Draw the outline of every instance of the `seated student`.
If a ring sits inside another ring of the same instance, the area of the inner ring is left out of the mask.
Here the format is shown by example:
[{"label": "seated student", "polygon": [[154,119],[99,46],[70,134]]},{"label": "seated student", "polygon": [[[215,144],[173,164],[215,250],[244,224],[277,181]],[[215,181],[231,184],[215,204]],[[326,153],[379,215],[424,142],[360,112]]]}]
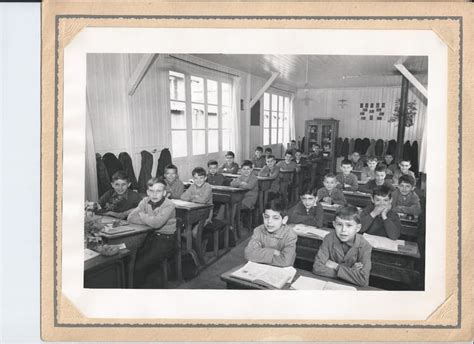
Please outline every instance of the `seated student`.
[{"label": "seated student", "polygon": [[277,165],[280,169],[280,171],[296,171],[298,167],[297,168],[297,164],[293,161],[293,155],[291,151],[287,150],[285,153],[284,160],[279,161],[277,164]]},{"label": "seated student", "polygon": [[307,188],[300,192],[300,201],[288,211],[288,224],[302,224],[312,226],[319,228],[323,227],[323,218],[324,216],[323,209],[316,196],[316,189]]},{"label": "seated student", "polygon": [[152,178],[147,183],[147,195],[129,215],[127,221],[130,223],[143,224],[151,227],[155,230],[148,234],[142,246],[138,249],[136,257],[134,275],[134,285],[137,287],[143,287],[145,280],[147,280],[145,286],[156,287],[157,277],[157,268],[160,260],[171,255],[175,248],[175,238],[176,224],[175,207],[174,203],[166,198],[166,181],[162,178]]},{"label": "seated student", "polygon": [[166,166],[164,170],[164,174],[166,185],[167,197],[171,199],[179,199],[184,191],[184,185],[179,178],[178,173],[178,169],[175,165],[171,164]]},{"label": "seated student", "polygon": [[356,151],[354,151],[351,156],[350,160],[352,164],[354,172],[355,171],[362,171],[363,167],[364,167],[364,163],[360,158],[360,153]]},{"label": "seated student", "polygon": [[263,224],[255,228],[252,236],[245,250],[245,259],[253,262],[273,265],[283,267],[292,266],[296,257],[296,246],[297,236],[295,232],[285,224],[289,218],[286,216],[284,203],[278,200],[272,200],[265,205],[263,216]]},{"label": "seated student", "polygon": [[401,224],[398,214],[391,209],[391,191],[389,187],[383,185],[376,188],[373,191],[371,199],[373,204],[368,205],[361,213],[361,220],[362,226],[361,233],[366,233],[386,237],[396,241],[400,236]]},{"label": "seated student", "polygon": [[369,181],[375,179],[375,169],[377,165],[377,158],[373,156],[371,156],[367,158],[367,167],[362,168],[361,179],[363,181]]},{"label": "seated student", "polygon": [[266,157],[266,166],[259,171],[258,176],[263,177],[270,177],[275,178],[272,183],[268,191],[268,201],[279,196],[280,186],[279,169],[276,165],[276,161],[274,155],[270,155]]},{"label": "seated student", "polygon": [[394,184],[398,184],[398,182],[399,178],[403,175],[409,175],[416,180],[416,179],[415,175],[413,171],[409,170],[411,166],[411,162],[410,161],[406,159],[402,159],[399,163],[399,169],[396,170],[393,175],[393,182]]},{"label": "seated student", "polygon": [[265,155],[265,159],[268,158],[269,155],[273,155],[272,150],[270,147],[266,147],[268,148],[265,148],[264,155]]},{"label": "seated student", "polygon": [[308,156],[307,160],[310,165],[311,163],[311,185],[316,188],[320,186],[321,175],[323,174],[323,165],[321,148],[319,144],[313,143],[311,147],[311,152]]},{"label": "seated student", "polygon": [[258,196],[258,180],[257,176],[253,173],[253,169],[252,162],[246,159],[241,166],[241,175],[230,183],[230,186],[248,190],[245,194],[242,200],[242,209],[253,209],[256,203]]},{"label": "seated student", "polygon": [[180,196],[181,200],[197,203],[204,204],[213,204],[212,197],[212,188],[210,184],[206,182],[206,171],[201,167],[197,167],[192,170],[193,181],[189,188]]},{"label": "seated student", "polygon": [[391,153],[387,153],[384,158],[384,162],[386,166],[387,170],[387,172],[386,170],[387,175],[393,175],[397,169],[397,165],[394,162],[394,158],[392,154]]},{"label": "seated student", "polygon": [[375,168],[375,179],[368,182],[367,183],[360,186],[359,191],[372,194],[373,191],[376,187],[384,185],[389,188],[393,192],[394,188],[391,181],[386,179],[386,166],[384,165],[380,165]]},{"label": "seated student", "polygon": [[296,164],[298,167],[305,166],[307,163],[306,159],[303,159],[302,155],[302,151],[299,149],[297,149],[294,154],[294,158],[293,160]]},{"label": "seated student", "polygon": [[254,156],[252,160],[253,167],[256,168],[262,168],[265,166],[266,162],[265,156],[263,156],[263,149],[261,146],[257,146],[259,147],[256,147]]},{"label": "seated student", "polygon": [[222,174],[218,173],[218,162],[215,160],[209,160],[207,164],[208,168],[207,181],[210,185],[224,185],[224,182],[225,178]]},{"label": "seated student", "polygon": [[345,197],[343,193],[340,189],[336,188],[337,182],[336,177],[333,173],[329,173],[325,175],[323,185],[324,183],[324,187],[320,188],[317,192],[317,197],[320,202],[326,202],[324,203],[334,204],[345,205],[346,201]]},{"label": "seated student", "polygon": [[101,196],[98,202],[101,208],[100,213],[102,215],[106,215],[125,220],[132,210],[137,207],[141,199],[140,195],[134,191],[128,189],[131,183],[130,183],[128,175],[123,171],[117,171],[112,176],[112,180],[111,184],[113,189],[108,191]]},{"label": "seated student", "polygon": [[228,151],[225,156],[226,162],[219,168],[219,172],[222,173],[226,173],[237,174],[239,168],[238,164],[234,162],[235,156],[235,155],[232,151]]},{"label": "seated student", "polygon": [[342,172],[337,174],[336,179],[338,183],[337,186],[340,189],[353,191],[357,191],[359,186],[357,176],[351,172],[353,168],[350,160],[346,159],[341,161],[341,166],[340,168]]},{"label": "seated student", "polygon": [[297,145],[296,140],[291,140],[290,145],[290,146],[287,151],[290,151],[294,157],[294,153],[295,154],[297,149],[298,149]]},{"label": "seated student", "polygon": [[399,179],[398,189],[392,192],[392,209],[394,212],[417,216],[421,214],[421,208],[419,196],[413,191],[415,187],[415,180],[409,175],[402,175]]},{"label": "seated student", "polygon": [[372,248],[370,244],[358,233],[361,229],[361,223],[357,208],[350,206],[344,206],[337,209],[333,223],[335,231],[325,236],[316,256],[312,271],[314,274],[332,278],[339,278],[343,280],[359,286],[368,286],[371,267],[371,254]]}]

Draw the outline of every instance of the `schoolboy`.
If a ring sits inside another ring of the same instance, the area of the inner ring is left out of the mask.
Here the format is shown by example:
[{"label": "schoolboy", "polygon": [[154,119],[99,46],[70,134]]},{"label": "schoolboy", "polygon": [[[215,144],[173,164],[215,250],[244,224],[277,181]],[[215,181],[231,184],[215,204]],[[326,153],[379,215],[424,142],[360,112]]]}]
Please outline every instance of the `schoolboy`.
[{"label": "schoolboy", "polygon": [[228,151],[225,156],[226,162],[220,167],[219,171],[220,173],[224,173],[237,174],[239,168],[238,164],[234,162],[235,156],[235,155],[232,151]]},{"label": "schoolboy", "polygon": [[399,182],[398,187],[392,194],[392,209],[394,212],[408,214],[417,216],[421,214],[421,208],[419,196],[414,192],[415,186],[415,180],[409,175],[404,175],[399,178]]},{"label": "schoolboy", "polygon": [[153,228],[154,230],[148,234],[141,248],[138,249],[136,257],[134,275],[134,287],[140,287],[146,286],[151,287],[157,287],[156,270],[161,259],[168,257],[174,252],[175,246],[176,216],[174,203],[166,198],[166,181],[162,178],[152,178],[147,183],[147,195],[129,215],[127,219],[129,223],[143,224]]},{"label": "schoolboy", "polygon": [[350,206],[338,207],[333,224],[335,231],[325,236],[316,256],[313,268],[313,274],[344,280],[359,286],[368,286],[371,267],[371,254],[372,248],[370,244],[358,233],[361,229],[361,223],[357,208]]},{"label": "schoolboy", "polygon": [[266,157],[266,166],[259,171],[258,176],[261,177],[270,177],[274,178],[268,191],[268,200],[278,197],[280,188],[280,182],[279,169],[276,165],[276,161],[274,155],[270,155]]},{"label": "schoolboy", "polygon": [[189,188],[180,196],[181,200],[197,203],[204,204],[213,204],[212,197],[212,188],[210,184],[206,182],[206,171],[201,167],[197,167],[192,170],[193,181]]},{"label": "schoolboy", "polygon": [[266,162],[265,156],[263,156],[263,149],[261,146],[257,146],[259,147],[256,147],[253,159],[252,158],[252,163],[254,168],[262,168],[265,166]]},{"label": "schoolboy", "polygon": [[329,173],[325,175],[323,185],[324,183],[324,187],[320,188],[317,193],[318,200],[326,203],[333,204],[346,205],[346,200],[342,190],[336,188],[337,182],[336,177],[333,173]]},{"label": "schoolboy", "polygon": [[300,191],[300,201],[288,211],[288,224],[302,224],[312,226],[319,228],[323,227],[323,222],[324,214],[323,209],[317,198],[315,189],[307,188]]},{"label": "schoolboy", "polygon": [[405,159],[401,159],[399,163],[399,169],[397,169],[393,175],[393,182],[394,184],[398,184],[399,178],[403,175],[409,175],[416,180],[414,172],[410,170],[411,166],[411,164],[410,160]]},{"label": "schoolboy", "polygon": [[366,233],[386,237],[396,241],[400,236],[401,224],[398,214],[391,209],[391,189],[384,185],[376,188],[373,191],[371,199],[373,204],[368,205],[361,213],[361,222],[362,224],[361,233]]},{"label": "schoolboy", "polygon": [[209,160],[207,164],[208,168],[207,181],[210,185],[224,185],[224,182],[225,178],[222,174],[218,172],[218,162],[215,160]]},{"label": "schoolboy", "polygon": [[297,149],[297,145],[296,140],[291,140],[290,145],[291,146],[287,149],[292,153],[293,157],[294,155],[295,154]]},{"label": "schoolboy", "polygon": [[291,151],[287,150],[285,153],[284,160],[281,161],[277,163],[277,165],[280,169],[280,171],[291,171],[289,172],[295,171],[299,168],[298,167],[295,161],[293,161],[293,154]]},{"label": "schoolboy", "polygon": [[103,194],[100,198],[98,202],[101,208],[100,213],[103,215],[107,215],[121,219],[125,219],[133,209],[137,207],[141,200],[141,198],[139,194],[129,189],[131,184],[128,175],[123,171],[117,171],[112,176],[112,181],[111,183],[112,189]]},{"label": "schoolboy", "polygon": [[393,155],[391,153],[387,153],[384,158],[384,162],[386,166],[387,172],[386,170],[387,175],[393,175],[397,169],[397,165],[395,164]]},{"label": "schoolboy", "polygon": [[[277,166],[280,170],[280,193],[285,201],[287,202],[289,197],[288,192],[289,188],[292,186],[295,176],[295,172],[299,172],[300,168],[297,165],[293,160],[293,153],[288,149],[285,153],[284,160],[277,163]],[[291,172],[284,174],[281,172]]]},{"label": "schoolboy", "polygon": [[308,156],[308,161],[312,163],[315,163],[320,161],[322,157],[320,145],[316,143],[313,143],[311,147],[311,152]]},{"label": "schoolboy", "polygon": [[367,158],[367,166],[362,169],[361,176],[361,180],[367,182],[371,180],[375,179],[375,169],[377,165],[377,159],[375,156],[371,156]]},{"label": "schoolboy", "polygon": [[341,172],[337,174],[336,178],[337,182],[337,187],[340,189],[353,191],[357,191],[359,186],[358,185],[358,180],[356,175],[351,172],[353,168],[350,160],[346,159],[341,161],[341,167],[340,165]]},{"label": "schoolboy", "polygon": [[230,183],[230,186],[248,190],[245,194],[242,200],[242,209],[253,209],[256,203],[258,196],[258,180],[257,176],[253,172],[253,166],[251,161],[245,160],[241,167],[241,175]]},{"label": "schoolboy", "polygon": [[385,180],[386,176],[387,170],[385,165],[380,165],[375,168],[375,179],[371,180],[365,184],[361,185],[359,191],[372,194],[372,192],[376,187],[384,185],[389,188],[393,192],[394,188],[391,181],[386,179]]},{"label": "schoolboy", "polygon": [[288,218],[285,212],[285,207],[284,203],[278,200],[273,200],[265,204],[263,216],[263,224],[255,228],[252,236],[245,250],[245,259],[253,262],[273,265],[283,267],[292,266],[296,257],[296,247],[297,235],[290,227],[286,225]]},{"label": "schoolboy", "polygon": [[165,167],[164,175],[166,183],[167,197],[171,199],[179,199],[184,191],[184,185],[179,178],[178,173],[178,169],[175,165],[171,164]]},{"label": "schoolboy", "polygon": [[350,160],[352,164],[354,172],[355,171],[362,171],[363,167],[364,167],[364,163],[360,158],[360,153],[356,151],[354,151],[351,156],[351,158]]},{"label": "schoolboy", "polygon": [[323,172],[323,164],[322,157],[321,148],[319,144],[313,143],[311,147],[312,151],[308,156],[307,160],[311,165],[311,186],[316,187],[320,186],[320,182],[321,176]]},{"label": "schoolboy", "polygon": [[307,162],[302,156],[302,151],[299,149],[298,148],[295,152],[293,161],[295,162],[298,167],[304,166],[308,163]]},{"label": "schoolboy", "polygon": [[269,155],[273,155],[272,150],[270,147],[266,147],[268,148],[265,148],[264,155],[265,155],[265,159],[268,158]]}]

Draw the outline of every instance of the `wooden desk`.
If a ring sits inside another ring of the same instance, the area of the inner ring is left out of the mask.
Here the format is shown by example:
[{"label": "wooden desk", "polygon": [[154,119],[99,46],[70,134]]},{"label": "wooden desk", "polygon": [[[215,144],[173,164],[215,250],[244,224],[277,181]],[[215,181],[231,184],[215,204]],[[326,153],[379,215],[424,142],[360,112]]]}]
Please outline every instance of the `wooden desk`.
[{"label": "wooden desk", "polygon": [[[131,251],[131,258],[129,266],[128,280],[128,284],[129,288],[133,288],[133,271],[136,258],[136,254],[138,249],[142,246],[146,237],[150,231],[153,231],[153,228],[144,225],[136,224],[128,224],[124,226],[133,229],[133,231],[126,232],[114,234],[109,234],[101,232],[99,234],[102,238],[105,243],[113,245],[118,244],[124,243],[127,249]],[[111,217],[105,216],[102,219],[103,223],[110,222],[117,220]]]},{"label": "wooden desk", "polygon": [[284,201],[288,203],[289,200],[291,200],[291,196],[289,196],[289,192],[292,191],[295,172],[294,170],[284,170],[280,169],[280,174],[279,172],[280,180],[280,192],[282,195]]},{"label": "wooden desk", "polygon": [[271,188],[272,182],[276,179],[272,177],[264,177],[258,176],[258,184],[259,188],[258,203],[259,206],[258,213],[261,214],[263,213],[263,210],[268,198],[268,190]]},{"label": "wooden desk", "polygon": [[[226,289],[238,289],[269,290],[269,288],[259,285],[249,281],[244,280],[231,276],[232,273],[237,270],[244,266],[246,264],[242,264],[226,272],[220,276],[221,280],[226,283]],[[330,281],[337,284],[354,287],[359,290],[380,290],[373,287],[361,287],[346,283],[340,280],[314,275],[313,273],[300,269],[296,269],[297,271],[293,283],[300,276],[326,281]],[[281,289],[284,290],[292,290],[289,285],[288,285]]]},{"label": "wooden desk", "polygon": [[[174,199],[172,200],[176,208],[176,217],[182,219],[185,230],[183,234],[186,241],[185,253],[190,253],[198,267],[204,262],[204,254],[202,246],[202,234],[205,221],[208,219],[213,206],[209,204],[201,204]],[[193,228],[196,223],[198,225],[197,232],[194,238],[195,242],[195,251],[193,248]]]},{"label": "wooden desk", "polygon": [[[213,195],[213,201],[223,203],[226,205],[226,213],[228,217],[228,222],[234,237],[235,242],[237,242],[237,238],[240,236],[241,224],[240,218],[241,210],[241,202],[245,195],[248,190],[227,186],[222,186],[212,185]],[[228,230],[225,236],[225,248],[229,247],[228,246]]]},{"label": "wooden desk", "polygon": [[343,193],[346,199],[347,203],[348,203],[357,207],[361,207],[364,208],[368,205],[372,203],[370,194],[361,192],[359,191],[343,191]]},{"label": "wooden desk", "polygon": [[[393,281],[403,283],[416,290],[420,284],[421,280],[421,273],[414,268],[421,257],[417,243],[405,241],[405,245],[398,247],[403,250],[396,252],[377,248],[373,248],[371,258],[372,263],[371,276],[374,276]],[[298,237],[296,248],[297,259],[313,263],[318,250],[322,242],[323,238],[317,236],[297,233]],[[323,228],[323,230],[329,231],[333,231],[333,229]]]},{"label": "wooden desk", "polygon": [[134,283],[130,284],[133,279],[132,252],[128,249],[123,249],[113,256],[105,256],[99,255],[84,262],[84,288],[132,288]]}]

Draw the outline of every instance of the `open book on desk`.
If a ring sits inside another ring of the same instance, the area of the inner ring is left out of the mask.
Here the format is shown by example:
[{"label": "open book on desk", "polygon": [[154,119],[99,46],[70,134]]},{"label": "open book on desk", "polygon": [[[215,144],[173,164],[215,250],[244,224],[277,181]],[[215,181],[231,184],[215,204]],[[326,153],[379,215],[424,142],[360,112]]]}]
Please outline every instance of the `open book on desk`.
[{"label": "open book on desk", "polygon": [[322,239],[328,234],[329,234],[329,231],[321,229],[315,227],[302,224],[297,224],[295,225],[294,225],[293,229],[298,236],[298,234],[305,235],[310,235],[315,236]]},{"label": "open book on desk", "polygon": [[292,267],[277,267],[269,265],[256,263],[249,261],[246,265],[232,273],[230,276],[244,280],[267,287],[271,289],[280,289],[292,281],[296,273],[296,269]]},{"label": "open book on desk", "polygon": [[372,247],[396,252],[399,251],[399,245],[401,246],[405,245],[405,241],[403,240],[393,240],[386,237],[379,236],[375,235],[371,235],[364,232],[363,236],[369,243]]},{"label": "open book on desk", "polygon": [[105,227],[105,228],[100,232],[111,235],[116,234],[134,231],[135,229],[129,226],[124,226],[112,227],[112,225],[111,224],[107,225]]},{"label": "open book on desk", "polygon": [[303,276],[300,276],[296,281],[292,283],[291,288],[297,290],[348,290],[355,291],[358,289],[354,287],[323,280],[316,277],[312,278]]}]

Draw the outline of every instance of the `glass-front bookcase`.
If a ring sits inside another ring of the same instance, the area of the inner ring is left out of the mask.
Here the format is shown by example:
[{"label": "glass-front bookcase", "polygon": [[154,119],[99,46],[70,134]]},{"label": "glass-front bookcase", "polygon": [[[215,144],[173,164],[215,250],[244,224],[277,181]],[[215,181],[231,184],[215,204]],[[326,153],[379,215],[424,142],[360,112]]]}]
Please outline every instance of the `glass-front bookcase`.
[{"label": "glass-front bookcase", "polygon": [[335,146],[338,135],[339,120],[331,119],[314,119],[305,121],[305,135],[306,137],[304,150],[309,155],[312,151],[312,146],[315,142],[320,146],[321,150],[322,160],[324,165],[324,169],[328,170],[332,172],[336,172],[336,148]]}]

